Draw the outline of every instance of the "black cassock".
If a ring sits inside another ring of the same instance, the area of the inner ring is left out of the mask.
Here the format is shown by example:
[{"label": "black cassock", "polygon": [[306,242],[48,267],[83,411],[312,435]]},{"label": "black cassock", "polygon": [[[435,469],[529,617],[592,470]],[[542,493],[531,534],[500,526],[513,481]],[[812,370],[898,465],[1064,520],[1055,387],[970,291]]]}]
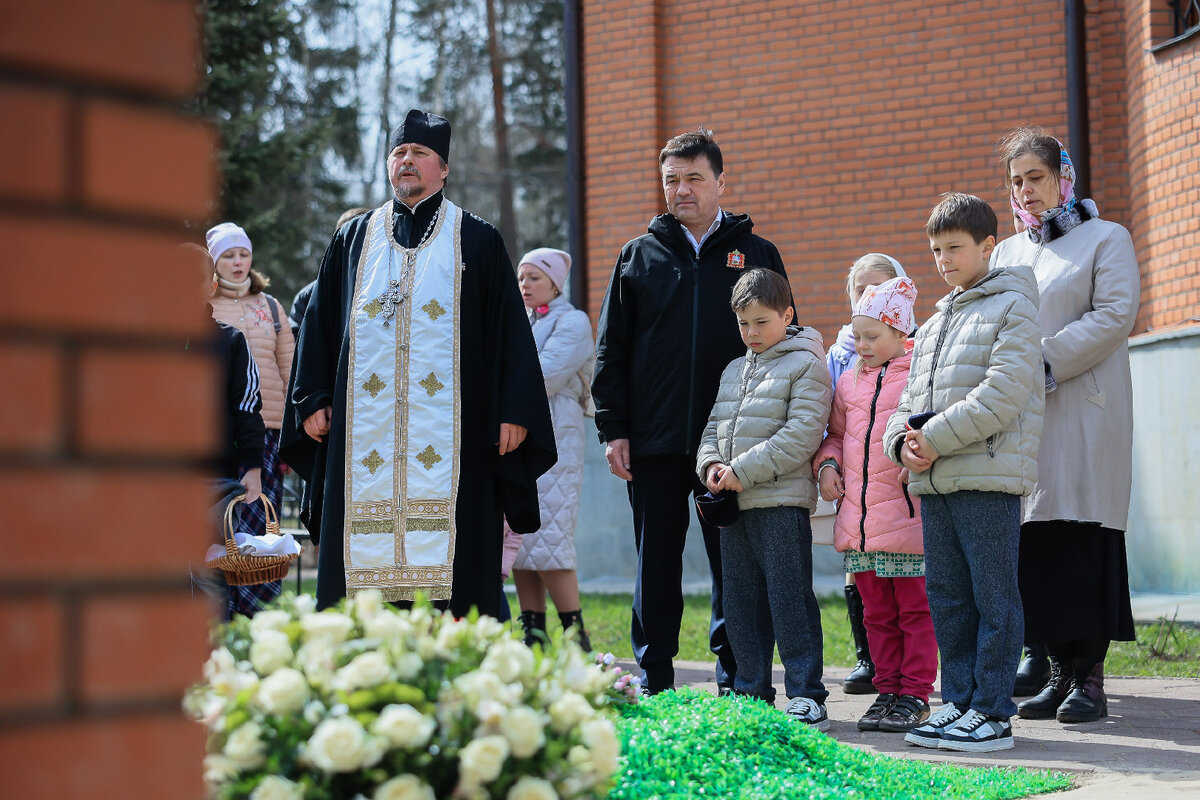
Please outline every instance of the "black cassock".
[{"label": "black cassock", "polygon": [[[554,464],[557,457],[544,382],[530,325],[501,236],[492,226],[464,211],[461,226],[463,271],[459,314],[460,346],[461,446],[451,611],[461,617],[473,606],[494,617],[499,611],[503,517],[517,533],[535,532],[540,526],[536,479]],[[362,215],[340,228],[327,248],[300,332],[282,432],[281,458],[309,480],[313,490],[301,516],[319,544],[317,599],[319,609],[332,605],[346,595],[343,549],[348,325],[358,265],[370,216]],[[395,201],[397,240],[414,247],[426,232],[442,198],[440,192],[418,204],[415,215]],[[303,432],[303,420],[326,405],[332,405],[331,427],[325,443],[317,443]],[[525,426],[529,435],[513,453],[498,456],[499,427],[502,422]]]}]

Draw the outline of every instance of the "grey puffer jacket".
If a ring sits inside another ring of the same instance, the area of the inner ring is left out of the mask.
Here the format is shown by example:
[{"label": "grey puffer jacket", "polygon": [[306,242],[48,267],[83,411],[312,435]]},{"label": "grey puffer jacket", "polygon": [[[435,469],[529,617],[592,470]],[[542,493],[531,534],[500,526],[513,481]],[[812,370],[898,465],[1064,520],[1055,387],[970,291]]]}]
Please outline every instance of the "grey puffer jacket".
[{"label": "grey puffer jacket", "polygon": [[932,411],[937,414],[922,427],[927,441],[939,455],[927,472],[910,474],[909,491],[918,495],[963,491],[995,491],[1024,496],[1033,490],[1037,477],[1037,460],[1044,405],[1044,378],[1036,280],[1030,267],[1019,266],[989,271],[975,286],[960,292],[953,292],[937,302],[937,313],[918,331],[907,385],[885,432],[884,445],[889,458],[899,464],[899,451],[905,440],[905,426],[910,414]]},{"label": "grey puffer jacket", "polygon": [[717,397],[703,434],[697,457],[697,471],[703,481],[708,467],[716,462],[730,464],[745,489],[738,496],[739,509],[797,506],[811,510],[816,506],[817,490],[809,463],[821,442],[831,406],[832,388],[820,334],[815,329],[789,326],[785,339],[758,355],[751,351],[727,365],[721,376]]}]

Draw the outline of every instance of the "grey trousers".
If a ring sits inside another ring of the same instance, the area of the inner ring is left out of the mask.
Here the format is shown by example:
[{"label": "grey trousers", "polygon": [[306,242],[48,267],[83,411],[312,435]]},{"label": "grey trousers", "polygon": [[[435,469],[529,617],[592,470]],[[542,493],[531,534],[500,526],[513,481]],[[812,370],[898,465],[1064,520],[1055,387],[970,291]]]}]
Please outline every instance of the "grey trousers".
[{"label": "grey trousers", "polygon": [[804,696],[823,704],[828,694],[821,680],[823,664],[820,612],[812,585],[812,538],[808,510],[796,506],[741,510],[737,522],[721,531],[721,560],[724,577],[724,610],[729,640],[738,666],[733,689],[773,702],[772,665],[776,642],[785,671],[785,690],[789,698]]},{"label": "grey trousers", "polygon": [[1017,578],[1020,519],[1020,497],[1000,492],[960,491],[942,495],[926,495],[921,498],[927,593],[942,665],[941,692],[944,701],[994,717],[1007,718],[1017,713],[1012,694],[1023,642],[1024,618]]}]

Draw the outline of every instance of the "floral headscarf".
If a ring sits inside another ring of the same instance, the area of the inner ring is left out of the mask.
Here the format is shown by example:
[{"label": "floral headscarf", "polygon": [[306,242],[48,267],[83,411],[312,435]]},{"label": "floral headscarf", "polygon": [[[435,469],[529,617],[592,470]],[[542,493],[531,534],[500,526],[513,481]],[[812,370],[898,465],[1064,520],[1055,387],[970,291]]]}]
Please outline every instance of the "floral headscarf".
[{"label": "floral headscarf", "polygon": [[1036,215],[1026,212],[1021,206],[1016,197],[1015,191],[1010,189],[1010,205],[1015,213],[1025,224],[1028,229],[1039,229],[1046,222],[1065,212],[1073,211],[1077,203],[1074,191],[1075,171],[1070,156],[1061,141],[1054,139],[1059,145],[1060,153],[1059,176],[1059,189],[1062,200],[1060,204]]}]

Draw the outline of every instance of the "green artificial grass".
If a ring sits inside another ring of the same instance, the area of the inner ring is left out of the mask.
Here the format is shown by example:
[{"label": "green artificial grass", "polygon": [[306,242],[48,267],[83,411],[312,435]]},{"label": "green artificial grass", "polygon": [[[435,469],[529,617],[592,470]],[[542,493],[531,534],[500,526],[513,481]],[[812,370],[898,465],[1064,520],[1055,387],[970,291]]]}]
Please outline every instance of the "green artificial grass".
[{"label": "green artificial grass", "polygon": [[622,742],[621,768],[609,800],[651,800],[655,798],[735,798],[757,800],[786,798],[943,799],[1000,800],[1062,790],[1073,785],[1068,774],[1013,768],[973,768],[893,758],[854,749],[791,719],[762,702],[745,698],[719,698],[689,689],[663,693],[623,708],[618,727]]}]

